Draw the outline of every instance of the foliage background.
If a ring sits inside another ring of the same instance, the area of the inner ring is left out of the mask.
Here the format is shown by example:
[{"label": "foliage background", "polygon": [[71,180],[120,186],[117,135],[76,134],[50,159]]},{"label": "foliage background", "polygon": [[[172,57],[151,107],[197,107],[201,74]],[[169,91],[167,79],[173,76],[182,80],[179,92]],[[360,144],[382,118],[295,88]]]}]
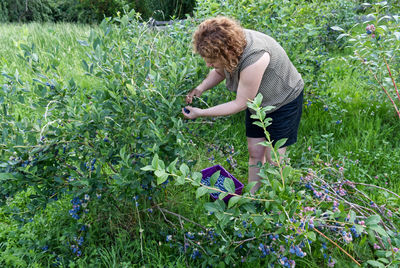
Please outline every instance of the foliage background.
[{"label": "foliage background", "polygon": [[[142,24],[135,12],[121,12],[97,25],[55,24],[51,23],[3,24],[1,30],[1,75],[0,200],[0,265],[7,267],[45,266],[128,267],[137,265],[170,266],[230,265],[235,263],[250,267],[265,266],[270,259],[264,258],[258,244],[268,241],[259,236],[265,229],[256,226],[251,216],[247,217],[249,230],[236,218],[221,221],[203,208],[211,206],[206,195],[195,198],[198,188],[190,184],[178,185],[172,180],[159,185],[165,174],[160,172],[160,178],[140,169],[152,163],[155,153],[166,162],[165,171],[174,171],[170,162],[183,167],[179,172],[197,171],[214,164],[221,164],[245,184],[247,169],[247,151],[241,113],[230,117],[187,121],[182,118],[180,109],[187,91],[201,81],[208,71],[201,59],[191,52],[191,34],[199,20],[220,14],[235,17],[246,27],[260,30],[272,35],[282,44],[305,79],[306,93],[303,118],[298,141],[290,150],[291,163],[296,170],[289,175],[292,182],[298,181],[300,174],[307,174],[310,169],[327,173],[326,178],[337,179],[327,170],[343,168],[346,179],[386,187],[399,193],[400,163],[399,123],[384,95],[369,74],[348,57],[354,52],[345,39],[337,40],[338,33],[330,27],[339,26],[347,32],[373,10],[361,8],[356,1],[222,1],[200,0],[191,18],[162,29],[155,29]],[[319,237],[304,257],[295,259],[299,267],[319,267],[328,265],[329,255],[338,262],[339,268],[355,265],[335,246],[322,247],[323,238]],[[353,243],[341,245],[367,267],[367,261],[386,263],[393,252],[375,250],[371,238],[366,235]],[[197,101],[196,105],[206,107],[234,98],[221,85]],[[379,204],[393,210],[393,219],[398,219],[398,200],[365,187],[366,192]],[[202,230],[198,224],[221,234],[226,231],[227,242],[218,235],[200,236]],[[383,14],[398,14],[397,1],[390,1]],[[365,34],[365,23],[353,29],[356,36]],[[259,237],[240,248],[233,242]],[[103,17],[91,12],[85,15],[91,22]],[[37,5],[44,12],[37,18],[44,21],[47,9]],[[396,50],[395,41],[386,48]],[[393,243],[399,243],[399,236],[393,236]],[[23,10],[23,0],[16,3]],[[160,161],[153,166],[162,166]]]},{"label": "foliage background", "polygon": [[122,13],[125,9],[127,11],[134,9],[141,14],[142,20],[147,20],[151,17],[157,20],[168,20],[172,17],[179,18],[185,18],[186,14],[191,14],[195,6],[195,0],[163,0],[159,1],[153,0],[83,0],[5,0],[0,2],[0,22],[29,22],[33,21],[40,22],[62,22],[97,23],[101,22],[104,17],[116,16],[118,12]]}]

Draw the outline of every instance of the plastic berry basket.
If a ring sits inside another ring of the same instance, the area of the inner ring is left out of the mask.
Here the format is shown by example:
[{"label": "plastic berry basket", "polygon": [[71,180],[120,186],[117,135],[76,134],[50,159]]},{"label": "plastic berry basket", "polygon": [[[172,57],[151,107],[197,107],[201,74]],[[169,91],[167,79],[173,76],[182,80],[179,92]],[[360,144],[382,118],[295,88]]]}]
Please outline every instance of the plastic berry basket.
[{"label": "plastic berry basket", "polygon": [[[231,174],[227,171],[220,165],[214,165],[216,166],[209,167],[201,171],[202,175],[202,179],[204,180],[211,177],[215,172],[220,171],[220,175],[225,177],[228,178],[232,179],[235,185],[235,193],[240,195],[242,192],[244,185]],[[211,193],[210,195],[213,200],[217,200],[219,195],[218,193]],[[229,199],[234,195],[228,195],[222,199],[226,203],[228,203]]]}]

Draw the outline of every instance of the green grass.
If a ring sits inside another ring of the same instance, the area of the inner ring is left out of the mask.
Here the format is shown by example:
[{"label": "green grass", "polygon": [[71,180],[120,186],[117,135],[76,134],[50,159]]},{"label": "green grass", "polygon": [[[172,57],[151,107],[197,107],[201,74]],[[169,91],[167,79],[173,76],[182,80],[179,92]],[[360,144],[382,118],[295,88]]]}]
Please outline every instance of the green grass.
[{"label": "green grass", "polygon": [[[58,262],[65,267],[134,267],[138,266],[165,267],[185,267],[193,265],[190,259],[165,241],[166,234],[182,235],[181,223],[190,229],[196,227],[189,222],[183,223],[174,215],[163,215],[155,207],[153,214],[139,208],[139,218],[133,202],[122,202],[109,197],[94,204],[86,218],[91,225],[85,237],[84,257],[79,258],[72,256],[66,242],[77,233],[78,226],[68,213],[71,208],[70,197],[66,195],[48,206],[35,216],[32,222],[25,224],[9,215],[18,211],[22,216],[29,193],[22,193],[5,208],[0,208],[0,264],[6,267],[46,267]],[[326,163],[333,165],[338,164],[344,167],[346,178],[354,181],[372,183],[387,187],[396,192],[400,191],[400,170],[398,166],[400,159],[400,141],[397,137],[400,130],[400,124],[392,108],[378,90],[373,90],[360,73],[346,71],[346,63],[334,60],[326,63],[321,71],[325,76],[319,87],[306,88],[305,103],[310,100],[312,105],[305,105],[297,143],[289,148],[289,154],[292,166],[306,172],[308,168],[318,169]],[[57,76],[66,81],[73,78],[83,90],[101,86],[100,81],[84,75],[81,66],[86,50],[75,40],[86,39],[93,27],[83,25],[61,24],[1,24],[0,29],[0,55],[1,71],[14,74],[16,70],[27,80],[32,79],[30,71],[22,60],[16,56],[20,52],[19,45],[35,43],[39,57],[44,62],[57,65]],[[200,170],[214,164],[221,164],[243,182],[247,182],[247,147],[244,129],[244,114],[240,113],[224,119],[209,120],[201,126],[188,122],[189,134],[196,144],[190,159],[195,169]],[[169,186],[164,191],[163,207],[206,226],[210,218],[204,213],[203,204],[208,201],[207,197],[195,199],[195,186]],[[233,157],[237,162],[237,168],[231,167],[226,160],[228,152],[223,150],[209,150],[212,144],[221,147],[235,146]],[[299,262],[300,267],[321,267],[315,260],[308,264],[306,259]],[[46,251],[40,249],[47,245],[52,250]],[[141,237],[139,230],[139,223],[144,230]],[[262,264],[256,263],[248,266],[255,267]],[[214,155],[215,161],[209,160]]]}]

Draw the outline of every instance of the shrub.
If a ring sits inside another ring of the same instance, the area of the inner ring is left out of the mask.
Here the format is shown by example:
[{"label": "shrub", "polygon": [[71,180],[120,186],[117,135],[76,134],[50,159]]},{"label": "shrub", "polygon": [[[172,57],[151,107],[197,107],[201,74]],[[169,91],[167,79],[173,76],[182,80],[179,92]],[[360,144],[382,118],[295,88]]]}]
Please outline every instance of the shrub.
[{"label": "shrub", "polygon": [[196,0],[147,0],[145,1],[136,1],[136,11],[141,13],[144,20],[146,20],[152,17],[157,20],[169,20],[172,18],[185,18],[185,14],[191,14],[196,4]]}]

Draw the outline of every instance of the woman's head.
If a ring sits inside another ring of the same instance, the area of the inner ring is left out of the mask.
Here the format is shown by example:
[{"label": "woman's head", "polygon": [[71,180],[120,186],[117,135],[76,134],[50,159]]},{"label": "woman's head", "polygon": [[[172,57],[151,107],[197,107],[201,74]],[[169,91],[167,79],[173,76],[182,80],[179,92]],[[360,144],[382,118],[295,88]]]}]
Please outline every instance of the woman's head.
[{"label": "woman's head", "polygon": [[194,51],[199,54],[206,60],[213,60],[221,63],[228,72],[232,72],[237,66],[240,57],[246,45],[246,40],[244,30],[236,21],[226,17],[218,17],[214,18],[208,19],[201,23],[195,32],[193,38]]}]

